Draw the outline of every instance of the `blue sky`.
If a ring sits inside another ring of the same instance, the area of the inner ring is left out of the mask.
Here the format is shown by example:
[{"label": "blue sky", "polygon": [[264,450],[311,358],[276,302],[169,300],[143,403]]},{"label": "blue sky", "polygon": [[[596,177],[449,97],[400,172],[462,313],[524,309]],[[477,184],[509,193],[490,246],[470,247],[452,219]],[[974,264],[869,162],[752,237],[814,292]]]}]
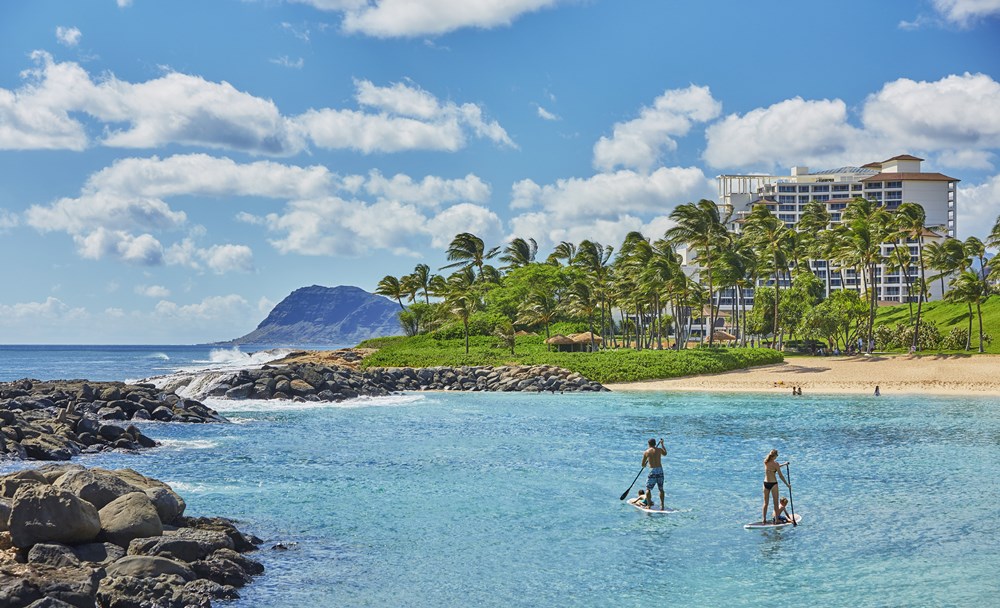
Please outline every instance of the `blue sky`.
[{"label": "blue sky", "polygon": [[24,0],[0,4],[0,250],[4,288],[0,293],[0,343],[197,343],[231,338],[251,330],[276,302],[300,286],[351,284],[371,290],[384,274],[403,275],[422,262],[441,267],[445,245],[457,232],[472,231],[495,245],[516,236],[537,238],[543,254],[561,240],[593,239],[615,245],[631,229],[658,237],[676,204],[715,196],[716,174],[785,171],[794,164],[819,169],[879,161],[905,152],[925,157],[924,169],[959,177],[959,237],[986,234],[1000,210],[1000,0],[693,2],[662,0],[64,0]]}]

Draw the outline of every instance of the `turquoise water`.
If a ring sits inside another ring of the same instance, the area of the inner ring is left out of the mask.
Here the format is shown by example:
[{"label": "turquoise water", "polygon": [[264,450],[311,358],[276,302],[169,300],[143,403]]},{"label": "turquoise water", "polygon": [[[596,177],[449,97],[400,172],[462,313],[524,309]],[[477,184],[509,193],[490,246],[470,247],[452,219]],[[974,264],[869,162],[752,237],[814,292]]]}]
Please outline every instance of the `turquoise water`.
[{"label": "turquoise water", "polygon": [[[232,605],[240,607],[428,606],[638,606],[642,604],[698,606],[961,606],[994,604],[1000,567],[1000,492],[996,478],[1000,455],[1000,402],[995,399],[811,396],[797,398],[724,394],[639,394],[559,395],[443,393],[412,395],[301,409],[293,404],[212,402],[236,423],[228,425],[146,424],[145,431],[167,445],[139,456],[115,454],[91,458],[86,464],[132,468],[172,483],[188,500],[190,513],[230,515],[268,542],[258,556],[269,569]],[[790,460],[795,512],[804,516],[799,528],[746,532],[741,525],[760,516],[762,457],[773,447]],[[666,440],[667,504],[681,512],[664,516],[648,516],[617,500],[636,474],[647,437]],[[277,541],[293,547],[288,552],[269,549]]]}]

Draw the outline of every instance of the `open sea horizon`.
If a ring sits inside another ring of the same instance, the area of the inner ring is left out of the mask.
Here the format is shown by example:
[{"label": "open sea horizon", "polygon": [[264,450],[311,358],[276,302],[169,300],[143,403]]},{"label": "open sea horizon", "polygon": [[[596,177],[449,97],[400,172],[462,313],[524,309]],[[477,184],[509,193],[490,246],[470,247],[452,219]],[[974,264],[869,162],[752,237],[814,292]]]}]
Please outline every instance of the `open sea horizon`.
[{"label": "open sea horizon", "polygon": [[[242,599],[219,606],[283,608],[353,606],[641,606],[758,606],[775,603],[810,606],[986,606],[995,601],[1000,560],[1000,402],[997,398],[821,395],[799,397],[745,394],[620,392],[593,394],[469,393],[414,393],[331,404],[206,399],[206,403],[230,419],[230,424],[140,423],[162,446],[138,454],[108,453],[77,459],[86,466],[128,467],[171,484],[188,502],[188,514],[228,516],[266,542],[254,555],[268,570],[241,591]],[[241,358],[248,353],[212,353],[212,347],[0,347],[0,379],[41,378],[135,379]],[[804,518],[797,528],[748,532],[741,526],[760,517],[762,460],[771,447],[790,463],[794,510]],[[666,504],[677,513],[647,516],[617,499],[635,476],[648,437],[665,439]],[[0,461],[0,474],[41,463]]]}]

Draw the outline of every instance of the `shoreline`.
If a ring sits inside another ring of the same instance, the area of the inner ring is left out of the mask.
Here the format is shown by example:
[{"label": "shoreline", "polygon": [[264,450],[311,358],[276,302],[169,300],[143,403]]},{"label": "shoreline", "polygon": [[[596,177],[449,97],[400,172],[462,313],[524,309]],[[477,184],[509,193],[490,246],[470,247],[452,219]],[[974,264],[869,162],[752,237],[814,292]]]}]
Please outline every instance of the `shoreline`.
[{"label": "shoreline", "polygon": [[714,374],[605,385],[612,391],[659,391],[736,392],[779,394],[790,394],[792,387],[800,387],[806,395],[814,393],[872,395],[877,385],[883,395],[927,394],[949,396],[1000,396],[1000,355],[879,355],[869,356],[789,357],[784,363],[774,364]]}]

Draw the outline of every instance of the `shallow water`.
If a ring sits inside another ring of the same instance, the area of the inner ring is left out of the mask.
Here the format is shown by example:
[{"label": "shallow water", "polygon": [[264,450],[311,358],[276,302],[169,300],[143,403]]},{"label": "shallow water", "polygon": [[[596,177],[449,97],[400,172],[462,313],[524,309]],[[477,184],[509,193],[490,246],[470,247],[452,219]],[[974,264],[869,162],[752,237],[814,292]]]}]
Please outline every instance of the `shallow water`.
[{"label": "shallow water", "polygon": [[[110,454],[85,460],[85,464],[133,468],[171,483],[187,498],[191,514],[232,516],[268,542],[257,555],[269,570],[243,591],[238,607],[437,606],[641,605],[755,606],[774,601],[789,605],[868,606],[991,605],[995,599],[1000,561],[1000,493],[996,476],[1000,455],[1000,401],[983,399],[808,396],[798,398],[725,394],[627,394],[571,395],[435,393],[410,395],[324,406],[251,402],[209,402],[235,421],[228,425],[145,424],[145,431],[165,444],[143,455]],[[744,531],[741,525],[760,516],[762,458],[774,446],[791,465],[795,512],[804,516],[800,527],[766,531]],[[636,474],[647,437],[666,440],[667,505],[682,512],[663,516],[648,516],[617,500]],[[278,541],[292,547],[288,552],[269,549]]]}]

